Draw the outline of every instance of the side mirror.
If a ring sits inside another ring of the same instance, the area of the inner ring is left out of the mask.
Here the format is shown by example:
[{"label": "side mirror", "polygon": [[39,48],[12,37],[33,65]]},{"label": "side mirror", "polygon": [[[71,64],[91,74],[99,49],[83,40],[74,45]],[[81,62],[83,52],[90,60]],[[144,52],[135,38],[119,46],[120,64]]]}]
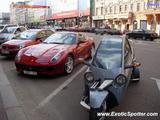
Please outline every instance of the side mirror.
[{"label": "side mirror", "polygon": [[125,66],[125,69],[128,69],[136,67],[140,67],[142,65],[138,62],[135,62],[131,65],[129,65]]}]

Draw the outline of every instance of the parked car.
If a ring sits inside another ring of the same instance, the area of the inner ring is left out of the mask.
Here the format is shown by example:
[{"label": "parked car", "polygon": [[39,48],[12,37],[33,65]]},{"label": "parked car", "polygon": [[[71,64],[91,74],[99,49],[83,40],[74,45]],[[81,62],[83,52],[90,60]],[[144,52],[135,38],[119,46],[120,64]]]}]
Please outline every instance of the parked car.
[{"label": "parked car", "polygon": [[106,34],[113,35],[122,35],[121,31],[116,29],[107,29],[106,32]]},{"label": "parked car", "polygon": [[5,25],[0,25],[0,32],[4,29]]},{"label": "parked car", "polygon": [[8,24],[6,25],[0,25],[0,32],[1,32],[7,27],[13,27],[18,25],[14,25]]},{"label": "parked car", "polygon": [[22,26],[18,26],[10,27],[6,26],[8,27],[4,27],[6,28],[2,30],[4,31],[1,31],[0,36],[0,45],[5,42],[10,40],[16,36],[17,35],[26,30],[26,28]]},{"label": "parked car", "polygon": [[128,40],[123,37],[119,36],[105,36],[100,43],[91,61],[86,61],[82,60],[88,67],[88,68],[84,75],[84,83],[85,87],[84,96],[80,103],[83,107],[89,111],[89,120],[100,120],[104,117],[102,116],[98,116],[97,113],[105,113],[108,109],[113,107],[121,103],[122,99],[130,81],[134,81],[132,80],[139,81],[140,79],[140,73],[139,68],[140,64],[136,60],[134,49],[132,45]]},{"label": "parked car", "polygon": [[102,34],[100,35],[106,34],[108,29],[104,28],[95,28],[94,32],[96,33],[94,34]]},{"label": "parked car", "polygon": [[72,32],[57,32],[49,37],[40,44],[21,49],[18,53],[15,60],[15,64],[17,69],[17,72],[32,75],[44,74],[47,75],[52,75],[64,73],[69,74],[73,72],[74,66],[75,65],[79,63],[79,58],[82,58],[87,59],[91,57],[94,51],[94,41],[92,38],[88,38],[82,34],[80,34]]},{"label": "parked car", "polygon": [[33,45],[38,44],[42,42],[48,37],[54,33],[54,32],[50,30],[40,29],[29,29],[31,30],[27,30],[21,33],[15,37],[13,39],[2,44],[1,47],[0,51],[1,55],[6,56],[15,56],[18,52],[21,49],[25,47],[27,47]]},{"label": "parked car", "polygon": [[144,40],[147,40],[148,39],[152,41],[158,37],[158,34],[152,31],[140,29],[136,29],[138,30],[134,30],[131,32],[126,33],[126,36],[129,38],[134,38],[132,39],[140,38]]}]

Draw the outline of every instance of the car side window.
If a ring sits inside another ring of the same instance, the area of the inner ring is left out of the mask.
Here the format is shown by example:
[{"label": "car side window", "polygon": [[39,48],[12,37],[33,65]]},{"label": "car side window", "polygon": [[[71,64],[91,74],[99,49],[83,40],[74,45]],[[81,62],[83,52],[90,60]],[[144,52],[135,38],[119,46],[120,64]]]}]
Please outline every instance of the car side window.
[{"label": "car side window", "polygon": [[19,34],[21,32],[20,28],[17,28],[15,32],[15,34]]},{"label": "car side window", "polygon": [[41,40],[45,40],[46,36],[46,35],[45,31],[41,31],[37,34],[37,38],[40,38]]},{"label": "car side window", "polygon": [[129,60],[130,60],[132,53],[132,51],[128,40],[126,38],[124,48],[124,59],[125,65],[127,65]]},{"label": "car side window", "polygon": [[25,31],[25,29],[26,28],[22,27],[20,29],[21,32]]},{"label": "car side window", "polygon": [[49,30],[47,30],[46,33],[46,37],[48,37],[52,35],[53,33],[53,31]]}]

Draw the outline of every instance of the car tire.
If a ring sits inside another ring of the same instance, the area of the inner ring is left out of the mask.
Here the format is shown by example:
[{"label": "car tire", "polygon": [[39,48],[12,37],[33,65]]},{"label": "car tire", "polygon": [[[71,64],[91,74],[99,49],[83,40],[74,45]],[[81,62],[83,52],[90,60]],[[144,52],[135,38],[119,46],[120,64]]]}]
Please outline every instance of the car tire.
[{"label": "car tire", "polygon": [[150,38],[150,41],[154,41],[154,38]]},{"label": "car tire", "polygon": [[64,68],[65,73],[67,74],[71,74],[74,68],[74,60],[72,56],[70,55],[69,54],[65,61]]},{"label": "car tire", "polygon": [[[99,116],[97,116],[97,112],[98,113],[106,112],[107,110],[107,106],[106,101],[104,102],[105,104],[98,109],[94,109],[90,111],[89,112],[89,120],[104,120],[104,116],[103,118]],[[104,107],[105,107],[105,108],[104,109]]]},{"label": "car tire", "polygon": [[144,36],[143,35],[142,40],[146,40],[146,36]]},{"label": "car tire", "polygon": [[94,55],[95,51],[95,45],[92,45],[91,49],[90,50],[90,55],[88,59],[92,59]]},{"label": "car tire", "polygon": [[140,72],[139,68],[134,68],[132,71],[131,80],[137,82],[141,81],[140,80]]}]

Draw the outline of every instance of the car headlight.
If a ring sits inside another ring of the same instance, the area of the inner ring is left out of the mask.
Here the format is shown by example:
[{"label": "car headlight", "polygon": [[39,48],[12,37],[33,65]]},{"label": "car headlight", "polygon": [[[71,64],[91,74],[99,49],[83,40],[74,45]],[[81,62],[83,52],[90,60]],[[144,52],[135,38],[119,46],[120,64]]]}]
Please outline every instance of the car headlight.
[{"label": "car headlight", "polygon": [[127,82],[127,80],[126,76],[125,76],[122,74],[121,74],[117,76],[115,80],[115,84],[119,86],[122,86],[126,84]]},{"label": "car headlight", "polygon": [[89,82],[93,82],[94,80],[94,76],[92,72],[86,72],[84,76],[85,80],[87,80]]},{"label": "car headlight", "polygon": [[19,49],[21,49],[25,47],[25,45],[23,44],[21,45],[19,45]]},{"label": "car headlight", "polygon": [[20,61],[21,59],[22,53],[20,52],[19,51],[15,58],[15,61]]},{"label": "car headlight", "polygon": [[59,60],[63,54],[65,52],[58,52],[56,55],[55,54],[51,60],[53,62],[55,62]]}]

